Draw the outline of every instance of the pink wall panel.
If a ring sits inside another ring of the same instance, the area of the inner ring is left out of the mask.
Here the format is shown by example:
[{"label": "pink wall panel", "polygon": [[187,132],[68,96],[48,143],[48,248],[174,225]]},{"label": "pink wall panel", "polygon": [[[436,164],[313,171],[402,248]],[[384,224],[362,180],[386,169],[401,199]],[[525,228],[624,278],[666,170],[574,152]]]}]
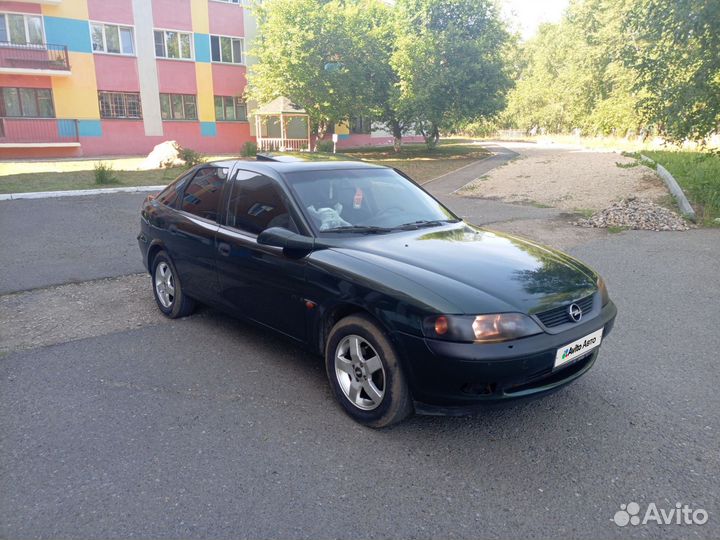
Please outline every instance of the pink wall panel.
[{"label": "pink wall panel", "polygon": [[28,76],[8,75],[4,74],[0,76],[0,87],[13,87],[36,88],[52,88],[51,78],[42,76]]},{"label": "pink wall panel", "polygon": [[215,95],[232,96],[238,96],[243,94],[246,86],[246,68],[243,66],[238,66],[222,64],[212,64],[213,88]]},{"label": "pink wall panel", "polygon": [[152,148],[152,144],[148,145],[144,132],[143,122],[132,120],[102,120],[102,137],[81,137],[83,156],[147,154]]},{"label": "pink wall panel", "polygon": [[192,31],[192,26],[191,7],[190,0],[152,0],[154,28],[158,28],[176,30],[183,30]]},{"label": "pink wall panel", "polygon": [[158,59],[157,64],[160,93],[172,93],[197,94],[196,74],[194,62],[175,60],[164,60]]},{"label": "pink wall panel", "polygon": [[213,34],[242,37],[244,35],[243,8],[236,4],[225,3],[209,1],[209,19],[210,33]]},{"label": "pink wall panel", "polygon": [[244,142],[251,140],[248,123],[231,123],[217,124],[217,137],[202,137],[200,131],[200,126],[198,122],[167,122],[163,123],[164,131],[164,137],[145,137],[142,121],[118,120],[102,120],[103,137],[81,137],[82,152],[84,156],[123,155],[145,155],[150,152],[155,145],[167,140],[176,140],[182,145],[207,154],[238,154]]},{"label": "pink wall panel", "polygon": [[256,139],[250,133],[250,128],[248,123],[221,122],[217,124],[217,136],[210,145],[212,149],[210,152],[224,154],[239,154],[244,143]]},{"label": "pink wall panel", "polygon": [[41,13],[41,7],[39,4],[35,4],[20,2],[10,2],[0,1],[0,11],[18,12],[25,13]]},{"label": "pink wall panel", "polygon": [[137,68],[137,62],[134,57],[130,57],[96,54],[94,57],[97,85],[97,90],[139,92],[139,80]]},{"label": "pink wall panel", "polygon": [[109,22],[134,25],[132,4],[132,0],[88,0],[88,10],[90,19],[96,21]]}]

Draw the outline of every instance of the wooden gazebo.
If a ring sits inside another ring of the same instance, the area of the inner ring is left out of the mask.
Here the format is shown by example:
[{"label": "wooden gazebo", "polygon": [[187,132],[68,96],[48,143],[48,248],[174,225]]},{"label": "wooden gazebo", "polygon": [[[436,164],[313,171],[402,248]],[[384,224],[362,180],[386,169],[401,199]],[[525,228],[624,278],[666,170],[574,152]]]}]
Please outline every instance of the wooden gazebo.
[{"label": "wooden gazebo", "polygon": [[279,97],[267,104],[260,107],[254,112],[256,129],[256,135],[258,151],[288,151],[311,150],[310,124],[308,115],[304,109],[296,106],[284,97]]}]

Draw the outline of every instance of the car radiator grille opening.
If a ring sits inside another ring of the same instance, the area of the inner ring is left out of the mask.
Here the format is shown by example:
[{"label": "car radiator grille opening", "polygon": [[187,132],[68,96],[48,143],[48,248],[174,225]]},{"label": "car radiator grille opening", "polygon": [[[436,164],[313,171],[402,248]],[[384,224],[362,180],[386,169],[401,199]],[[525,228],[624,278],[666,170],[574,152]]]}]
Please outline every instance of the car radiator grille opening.
[{"label": "car radiator grille opening", "polygon": [[568,379],[584,369],[596,358],[598,350],[594,350],[570,364],[566,367],[550,373],[537,379],[527,382],[505,388],[503,392],[507,395],[515,393],[544,387]]},{"label": "car radiator grille opening", "polygon": [[562,306],[536,314],[536,315],[545,327],[554,327],[566,323],[573,322],[568,313],[568,306],[574,303],[578,305],[584,314],[589,313],[592,309],[594,295],[590,295],[574,302],[570,302]]}]

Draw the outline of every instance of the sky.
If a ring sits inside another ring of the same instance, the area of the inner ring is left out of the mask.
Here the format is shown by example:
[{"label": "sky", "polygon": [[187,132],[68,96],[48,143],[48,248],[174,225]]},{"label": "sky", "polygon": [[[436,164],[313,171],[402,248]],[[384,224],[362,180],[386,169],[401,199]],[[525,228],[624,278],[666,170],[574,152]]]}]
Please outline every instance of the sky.
[{"label": "sky", "polygon": [[503,14],[509,19],[511,23],[520,33],[523,40],[529,39],[535,34],[540,24],[544,22],[558,22],[568,4],[568,0],[501,0]]}]

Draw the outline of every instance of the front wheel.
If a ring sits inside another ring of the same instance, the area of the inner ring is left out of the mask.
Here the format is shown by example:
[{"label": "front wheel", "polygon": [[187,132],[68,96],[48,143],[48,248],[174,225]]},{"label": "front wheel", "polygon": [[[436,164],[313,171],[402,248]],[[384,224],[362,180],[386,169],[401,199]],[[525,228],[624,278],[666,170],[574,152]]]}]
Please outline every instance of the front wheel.
[{"label": "front wheel", "polygon": [[400,422],[413,413],[413,407],[409,389],[396,354],[392,345],[377,324],[365,315],[352,315],[341,320],[332,328],[326,346],[325,356],[326,370],[331,387],[336,398],[348,415],[358,422],[371,427],[384,427]]},{"label": "front wheel", "polygon": [[184,294],[174,265],[165,251],[160,251],[153,261],[151,274],[154,294],[158,307],[165,316],[172,319],[184,317],[189,315],[195,310],[195,301]]}]

